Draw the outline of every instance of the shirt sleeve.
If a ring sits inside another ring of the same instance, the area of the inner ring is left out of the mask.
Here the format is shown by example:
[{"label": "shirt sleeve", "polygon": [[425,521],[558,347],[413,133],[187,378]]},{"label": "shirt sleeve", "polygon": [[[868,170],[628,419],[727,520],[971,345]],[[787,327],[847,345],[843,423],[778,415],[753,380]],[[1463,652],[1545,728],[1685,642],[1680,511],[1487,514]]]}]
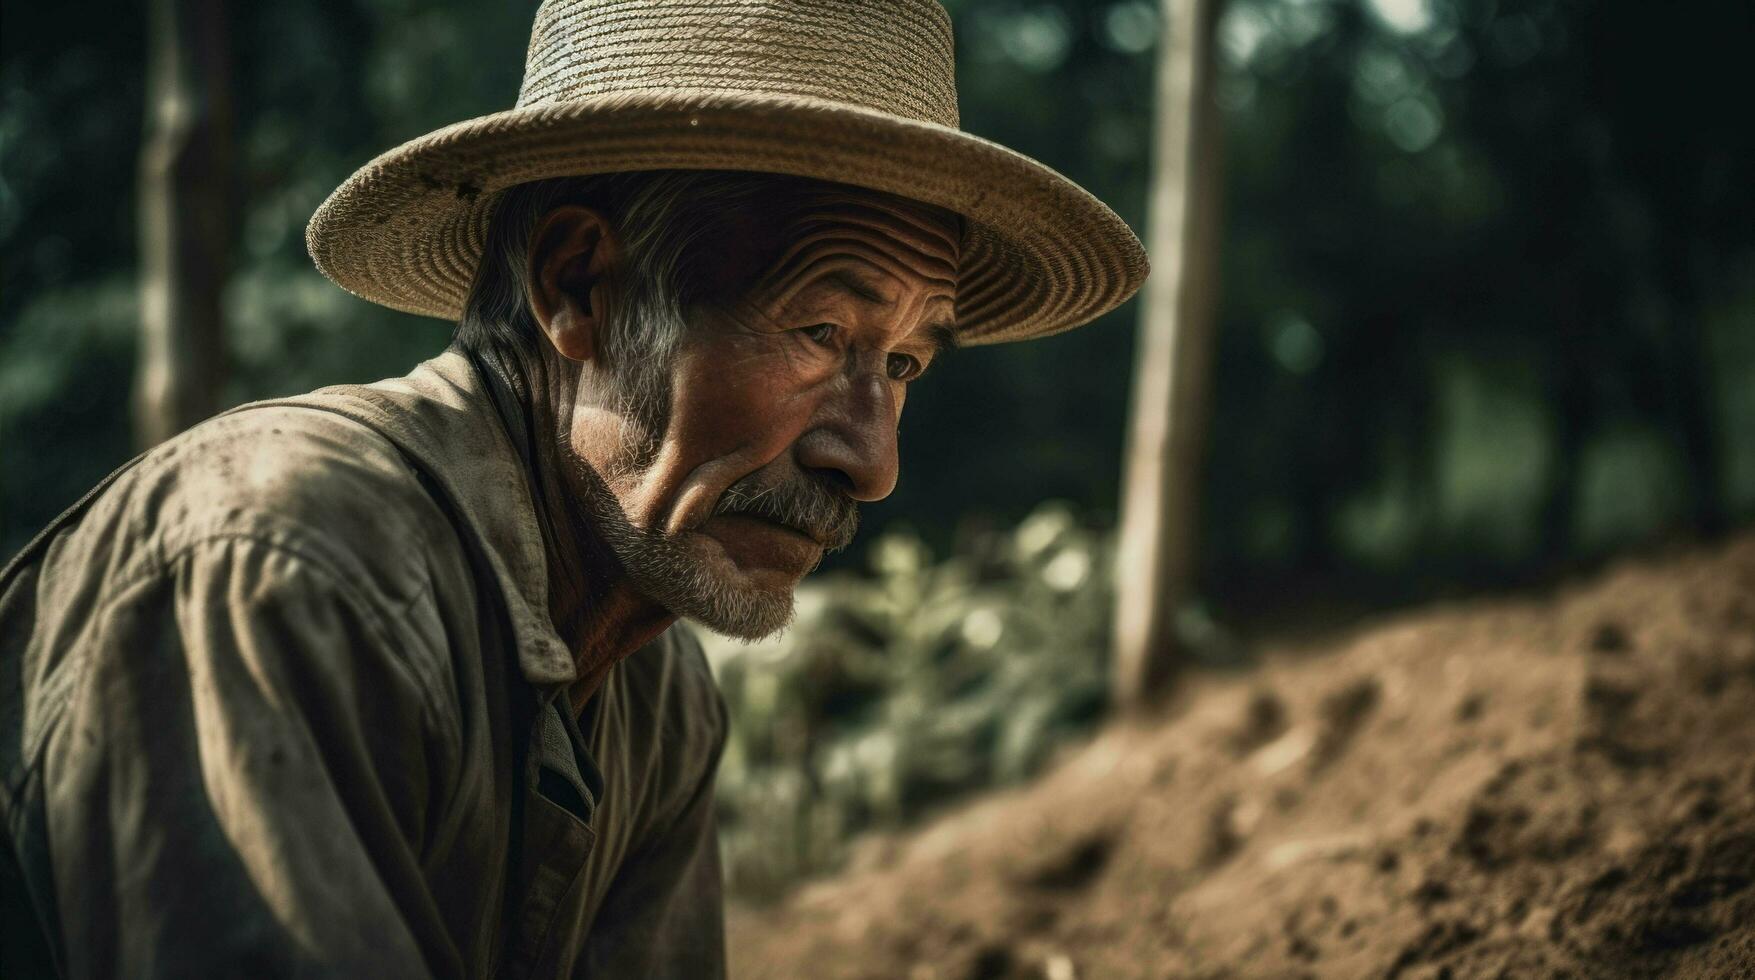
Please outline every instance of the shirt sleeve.
[{"label": "shirt sleeve", "polygon": [[435,967],[422,957],[435,926],[419,863],[434,705],[409,658],[418,638],[366,590],[351,585],[310,552],[245,537],[198,543],[110,601],[45,762],[43,793],[67,970],[74,977],[346,975],[379,978],[430,975]]},{"label": "shirt sleeve", "polygon": [[723,893],[713,790],[727,727],[724,703],[715,690],[711,696],[713,747],[678,816],[624,861],[602,904],[574,973],[575,978],[640,977],[655,980],[718,980],[726,975]]}]

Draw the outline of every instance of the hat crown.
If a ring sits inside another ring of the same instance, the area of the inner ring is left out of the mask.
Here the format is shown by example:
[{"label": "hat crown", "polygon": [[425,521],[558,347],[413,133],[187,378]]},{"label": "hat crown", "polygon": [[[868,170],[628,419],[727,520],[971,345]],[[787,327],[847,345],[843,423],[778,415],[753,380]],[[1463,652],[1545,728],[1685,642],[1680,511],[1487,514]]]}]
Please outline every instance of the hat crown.
[{"label": "hat crown", "polygon": [[932,0],[544,0],[535,18],[518,106],[565,103],[606,96],[694,90],[814,98],[866,108],[955,128],[958,124],[952,32],[948,14]]}]

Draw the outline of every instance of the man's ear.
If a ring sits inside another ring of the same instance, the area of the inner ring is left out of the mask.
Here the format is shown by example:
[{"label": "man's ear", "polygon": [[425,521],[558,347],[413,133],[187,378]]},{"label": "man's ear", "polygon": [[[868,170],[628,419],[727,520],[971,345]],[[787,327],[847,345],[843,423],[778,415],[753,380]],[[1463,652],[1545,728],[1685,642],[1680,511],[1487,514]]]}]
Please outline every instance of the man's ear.
[{"label": "man's ear", "polygon": [[580,205],[561,205],[546,213],[533,233],[528,254],[527,299],[535,319],[558,353],[571,360],[585,362],[595,355],[598,335],[609,307],[612,275],[621,261],[619,241],[606,219],[596,211]]}]

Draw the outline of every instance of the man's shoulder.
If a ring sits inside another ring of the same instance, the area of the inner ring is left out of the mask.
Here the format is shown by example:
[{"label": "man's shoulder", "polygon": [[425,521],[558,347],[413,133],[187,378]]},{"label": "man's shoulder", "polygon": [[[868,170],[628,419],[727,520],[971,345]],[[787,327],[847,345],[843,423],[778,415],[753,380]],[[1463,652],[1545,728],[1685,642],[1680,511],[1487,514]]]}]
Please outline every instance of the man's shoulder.
[{"label": "man's shoulder", "polygon": [[430,558],[426,553],[436,545],[455,547],[448,523],[394,444],[373,428],[334,413],[304,406],[264,405],[212,418],[149,452],[100,494],[65,536],[64,547],[77,551],[124,550],[103,556],[105,565],[118,571],[117,564],[168,566],[183,554],[211,542],[233,542],[294,552],[329,566],[338,576],[378,591],[392,603],[411,597],[426,586]]}]

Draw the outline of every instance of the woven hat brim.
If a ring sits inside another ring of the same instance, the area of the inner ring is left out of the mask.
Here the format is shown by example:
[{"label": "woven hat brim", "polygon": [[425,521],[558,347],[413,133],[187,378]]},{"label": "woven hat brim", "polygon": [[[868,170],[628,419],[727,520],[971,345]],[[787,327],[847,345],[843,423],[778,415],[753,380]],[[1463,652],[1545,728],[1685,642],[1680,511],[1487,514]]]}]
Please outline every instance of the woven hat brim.
[{"label": "woven hat brim", "polygon": [[319,270],[349,292],[394,309],[449,319],[460,317],[482,248],[493,203],[506,187],[545,178],[643,170],[706,169],[764,172],[822,179],[886,192],[952,210],[967,219],[956,312],[960,342],[981,345],[1049,335],[1087,323],[1125,301],[1143,284],[1149,265],[1136,234],[1104,204],[1053,169],[1004,147],[952,128],[834,102],[803,98],[668,90],[514,109],[459,123],[408,142],[363,166],[318,208],[307,229],[307,246]]}]

